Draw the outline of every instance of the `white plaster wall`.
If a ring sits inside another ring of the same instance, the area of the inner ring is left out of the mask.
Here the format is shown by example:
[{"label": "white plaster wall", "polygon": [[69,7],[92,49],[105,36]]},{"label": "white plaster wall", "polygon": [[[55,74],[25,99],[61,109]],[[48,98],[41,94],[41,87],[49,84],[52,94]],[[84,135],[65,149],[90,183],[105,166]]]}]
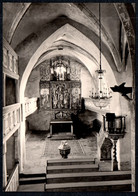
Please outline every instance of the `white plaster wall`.
[{"label": "white plaster wall", "polygon": [[92,76],[91,78],[90,74],[86,68],[82,67],[81,68],[81,76],[82,88],[82,92],[81,90],[82,97],[86,98],[90,98],[89,97],[92,90],[93,84]]},{"label": "white plaster wall", "polygon": [[120,139],[120,163],[124,164],[125,165],[121,168],[127,169],[128,167],[130,170],[131,160],[131,123],[132,123],[130,107],[131,107],[131,103],[125,99],[125,98],[120,95],[121,108],[122,114],[126,116],[126,133],[123,139]]},{"label": "white plaster wall", "polygon": [[12,136],[8,139],[7,144],[7,152],[6,157],[7,165],[7,169],[10,173],[8,174],[10,174],[14,166],[15,162],[15,143],[14,136]]},{"label": "white plaster wall", "polygon": [[31,98],[32,97],[38,97],[40,96],[39,89],[40,76],[40,72],[38,67],[34,69],[32,70],[34,71],[32,71],[27,83],[25,91],[25,97]]}]

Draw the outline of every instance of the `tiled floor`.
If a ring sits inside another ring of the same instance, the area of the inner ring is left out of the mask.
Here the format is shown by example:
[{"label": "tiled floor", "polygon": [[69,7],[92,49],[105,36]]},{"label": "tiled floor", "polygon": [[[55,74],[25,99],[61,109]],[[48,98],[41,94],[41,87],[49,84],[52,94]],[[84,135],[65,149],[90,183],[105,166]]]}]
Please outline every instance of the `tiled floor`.
[{"label": "tiled floor", "polygon": [[[45,173],[46,167],[46,160],[49,159],[61,159],[61,157],[58,150],[58,146],[60,145],[61,141],[59,140],[50,140],[50,138],[47,138],[47,134],[44,132],[39,133],[33,132],[29,132],[29,134],[27,134],[26,147],[26,162],[25,164],[23,173]],[[94,137],[89,137],[85,138],[70,140],[67,141],[68,143],[71,147],[71,152],[68,158],[86,158],[84,157],[92,158],[96,158],[97,154],[97,149],[96,138]]]}]

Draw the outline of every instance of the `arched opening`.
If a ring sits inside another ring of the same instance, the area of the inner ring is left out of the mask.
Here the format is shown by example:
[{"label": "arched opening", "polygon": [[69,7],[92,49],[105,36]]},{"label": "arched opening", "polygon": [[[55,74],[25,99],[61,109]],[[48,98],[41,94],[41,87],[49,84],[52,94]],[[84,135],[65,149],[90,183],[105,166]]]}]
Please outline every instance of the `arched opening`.
[{"label": "arched opening", "polygon": [[112,149],[113,145],[111,140],[109,138],[105,138],[105,139],[101,147],[101,160],[112,160]]},{"label": "arched opening", "polygon": [[[70,25],[66,24],[54,33],[42,43],[31,58],[25,70],[21,80],[20,87],[20,101],[24,103],[24,97],[29,95],[30,98],[34,96],[38,98],[40,95],[39,86],[40,78],[38,77],[40,73],[39,66],[47,61],[56,56],[63,56],[63,57],[67,56],[73,61],[77,64],[73,67],[81,66],[81,75],[80,79],[82,84],[81,97],[85,99],[89,99],[89,103],[86,100],[85,104],[89,107],[90,102],[90,110],[94,111],[87,113],[87,111],[83,112],[83,114],[79,114],[79,120],[81,117],[79,124],[81,128],[83,127],[87,129],[87,133],[91,134],[93,130],[93,122],[94,119],[96,128],[102,123],[102,114],[106,112],[106,111],[96,109],[92,102],[89,98],[90,94],[89,89],[96,85],[96,79],[95,72],[98,68],[99,50],[95,44],[87,38],[80,32]],[[45,130],[49,131],[52,113],[46,110],[45,110],[30,116],[27,120],[30,125],[30,129]],[[106,58],[102,54],[103,65],[103,69],[107,69],[106,77],[106,81],[112,85],[116,84],[116,80],[113,72]],[[119,100],[119,96],[115,94],[110,105],[110,108],[107,109],[107,111],[116,111],[116,113],[120,113]],[[62,43],[63,50],[59,50],[59,46],[60,48]],[[89,113],[91,113],[89,118],[85,116]],[[32,82],[28,81],[31,77],[33,78]],[[93,117],[93,112],[98,113]],[[117,104],[117,108],[114,104],[115,100]],[[85,131],[78,135],[84,135]],[[24,124],[22,134],[24,135]],[[92,114],[93,120],[90,120]],[[94,51],[91,55],[90,51]],[[83,40],[85,39],[85,45]],[[74,44],[76,45],[74,50]],[[30,94],[28,93],[30,89]],[[85,122],[85,117],[87,119]],[[36,81],[33,79],[36,78]],[[83,121],[83,126],[81,126],[82,124]]]},{"label": "arched opening", "polygon": [[[68,24],[66,24],[54,33],[47,39],[44,41],[31,58],[25,70],[21,81],[20,88],[20,99],[22,103],[24,98],[24,93],[27,81],[30,74],[33,68],[36,64],[38,64],[39,59],[42,54],[51,49],[51,46],[53,46],[54,40],[58,40],[63,39],[63,37],[65,37],[64,39],[67,40],[70,34],[74,33],[73,42],[76,42],[76,46],[77,45],[77,38],[79,38],[79,42],[78,43],[81,43],[81,48],[80,49],[84,47],[84,49],[86,45],[89,46],[86,51],[96,51],[94,53],[92,52],[92,54],[94,58],[91,59],[91,58],[85,55],[84,55],[80,52],[75,51],[70,49],[71,48],[65,48],[62,52],[57,50],[57,48],[51,51],[50,51],[49,55],[45,55],[47,56],[56,54],[71,55],[73,56],[81,62],[82,62],[83,65],[86,66],[90,73],[93,79],[96,79],[95,72],[95,71],[98,67],[98,66],[94,60],[94,59],[98,59],[100,58],[96,55],[99,54],[99,50],[92,41],[91,41],[87,38],[81,33],[73,27],[72,27]],[[107,83],[111,82],[110,83],[110,85],[112,85],[116,84],[116,80],[113,72],[108,62],[105,58],[106,57],[102,56],[103,64],[103,69],[108,70],[106,76]],[[119,103],[117,100],[118,100],[117,96],[115,94],[115,98],[117,102]],[[85,46],[83,41],[80,40],[82,40],[82,36],[84,40],[85,38]],[[62,36],[60,35],[65,35],[66,33],[67,35],[62,37]],[[68,41],[71,43],[71,40]],[[75,41],[75,37],[76,35],[76,39]],[[111,79],[112,77],[112,81]]]}]

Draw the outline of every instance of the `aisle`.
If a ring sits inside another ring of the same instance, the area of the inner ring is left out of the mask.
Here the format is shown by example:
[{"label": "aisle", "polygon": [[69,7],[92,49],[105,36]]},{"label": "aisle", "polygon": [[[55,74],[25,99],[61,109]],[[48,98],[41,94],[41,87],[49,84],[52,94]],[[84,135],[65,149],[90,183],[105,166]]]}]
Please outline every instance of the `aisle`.
[{"label": "aisle", "polygon": [[[26,146],[26,161],[23,173],[45,173],[46,160],[49,159],[60,159],[61,157],[59,153],[58,146],[60,145],[61,141],[62,140],[50,140],[50,138],[47,138],[47,134],[44,132],[40,132],[42,133],[29,133],[31,134],[27,135]],[[68,143],[71,147],[71,152],[68,158],[96,158],[97,156],[97,144],[96,137],[89,137],[85,138],[70,140],[67,141]]]}]

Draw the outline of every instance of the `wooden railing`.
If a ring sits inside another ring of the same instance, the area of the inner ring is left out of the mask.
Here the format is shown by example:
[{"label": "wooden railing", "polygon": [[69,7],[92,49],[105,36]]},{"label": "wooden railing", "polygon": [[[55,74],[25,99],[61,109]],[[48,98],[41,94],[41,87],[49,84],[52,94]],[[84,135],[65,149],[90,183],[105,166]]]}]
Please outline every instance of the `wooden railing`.
[{"label": "wooden railing", "polygon": [[18,164],[16,164],[13,170],[13,171],[10,176],[6,187],[5,190],[5,192],[13,192],[17,191],[17,189],[19,185],[19,168]]},{"label": "wooden railing", "polygon": [[7,141],[15,131],[19,128],[21,120],[21,112],[20,112],[21,110],[20,103],[16,103],[18,104],[14,104],[9,106],[3,107],[3,143]]},{"label": "wooden railing", "polygon": [[26,98],[25,103],[25,117],[29,116],[31,114],[37,110],[37,98]]},{"label": "wooden railing", "polygon": [[11,76],[16,79],[18,79],[19,78],[18,73],[18,57],[14,50],[11,47],[4,38],[3,41],[3,70],[6,74]]}]

